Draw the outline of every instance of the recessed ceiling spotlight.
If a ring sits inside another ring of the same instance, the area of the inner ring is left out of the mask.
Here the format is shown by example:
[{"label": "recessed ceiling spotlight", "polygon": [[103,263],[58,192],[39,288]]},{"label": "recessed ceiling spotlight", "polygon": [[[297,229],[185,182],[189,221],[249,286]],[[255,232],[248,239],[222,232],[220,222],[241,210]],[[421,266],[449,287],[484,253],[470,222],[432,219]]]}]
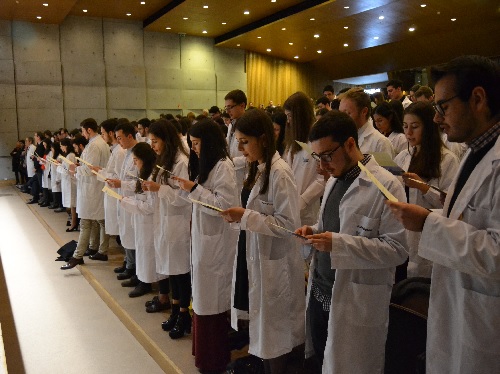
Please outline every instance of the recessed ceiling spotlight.
[{"label": "recessed ceiling spotlight", "polygon": [[310,21],[315,21],[315,18],[310,18]]},{"label": "recessed ceiling spotlight", "polygon": [[244,11],[245,16],[246,15],[249,15],[251,13],[248,11]]},{"label": "recessed ceiling spotlight", "polygon": [[314,34],[314,38],[318,38],[321,36],[318,34]]},{"label": "recessed ceiling spotlight", "polygon": [[226,25],[227,23],[226,22],[222,22],[222,25]]},{"label": "recessed ceiling spotlight", "polygon": [[292,45],[293,45],[293,42],[290,42],[287,44]]},{"label": "recessed ceiling spotlight", "polygon": [[260,39],[263,37],[259,36],[256,38]]},{"label": "recessed ceiling spotlight", "polygon": [[377,40],[380,38],[377,36],[375,36],[374,39]]},{"label": "recessed ceiling spotlight", "polygon": [[344,43],[343,45],[344,47],[348,47],[348,43]]},{"label": "recessed ceiling spotlight", "polygon": [[299,59],[299,56],[294,56],[294,59]]},{"label": "recessed ceiling spotlight", "polygon": [[349,6],[344,6],[344,9],[349,9]]},{"label": "recessed ceiling spotlight", "polygon": [[183,20],[188,20],[188,17],[183,17]]},{"label": "recessed ceiling spotlight", "polygon": [[317,53],[320,54],[322,53],[322,50],[317,50]]},{"label": "recessed ceiling spotlight", "polygon": [[125,15],[130,16],[131,16],[131,13],[128,13]]},{"label": "recessed ceiling spotlight", "polygon": [[43,18],[40,16],[35,17],[40,20],[41,19]]},{"label": "recessed ceiling spotlight", "polygon": [[286,31],[286,28],[284,27],[280,30],[285,31]]},{"label": "recessed ceiling spotlight", "polygon": [[265,50],[268,52],[271,52],[271,49],[269,48]]},{"label": "recessed ceiling spotlight", "polygon": [[240,45],[241,44],[237,44],[238,48]]},{"label": "recessed ceiling spotlight", "polygon": [[452,22],[456,21],[456,18],[452,18],[451,21],[454,21]]},{"label": "recessed ceiling spotlight", "polygon": [[414,27],[410,27],[408,30],[411,32],[415,31],[415,28]]},{"label": "recessed ceiling spotlight", "polygon": [[145,1],[141,1],[141,5],[145,5],[146,4]]},{"label": "recessed ceiling spotlight", "polygon": [[420,5],[422,8],[426,7],[426,4],[422,4]]},{"label": "recessed ceiling spotlight", "polygon": [[385,18],[382,14],[382,16],[379,16],[379,20],[383,20]]},{"label": "recessed ceiling spotlight", "polygon": [[205,34],[208,32],[205,30],[203,30],[202,33]]},{"label": "recessed ceiling spotlight", "polygon": [[348,26],[344,26],[344,29],[348,29],[349,27]]},{"label": "recessed ceiling spotlight", "polygon": [[273,1],[273,3],[277,1],[275,0],[271,0],[272,3]]},{"label": "recessed ceiling spotlight", "polygon": [[83,9],[83,12],[86,13],[87,13],[87,9]]},{"label": "recessed ceiling spotlight", "polygon": [[167,30],[171,30],[171,27],[166,27]]},{"label": "recessed ceiling spotlight", "polygon": [[43,3],[43,6],[48,7],[49,4],[47,3]]},{"label": "recessed ceiling spotlight", "polygon": [[204,9],[208,9],[208,5],[204,5],[203,7]]}]

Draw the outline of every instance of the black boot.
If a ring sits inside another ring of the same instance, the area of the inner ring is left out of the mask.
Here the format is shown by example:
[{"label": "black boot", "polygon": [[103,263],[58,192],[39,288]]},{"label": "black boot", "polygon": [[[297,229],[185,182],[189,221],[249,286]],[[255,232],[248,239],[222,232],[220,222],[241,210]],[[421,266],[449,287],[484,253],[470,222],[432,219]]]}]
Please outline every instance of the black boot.
[{"label": "black boot", "polygon": [[123,273],[126,269],[126,261],[124,261],[122,266],[115,268],[113,271],[118,274],[119,273]]},{"label": "black boot", "polygon": [[141,281],[140,282],[130,293],[129,291],[129,297],[133,298],[142,296],[152,291],[152,288],[151,283],[145,283]]},{"label": "black boot", "polygon": [[[135,277],[135,268],[131,269],[126,269],[121,273],[118,274],[117,277],[118,280],[124,280],[132,278],[134,275]],[[134,286],[135,288],[135,285]]]},{"label": "black boot", "polygon": [[177,339],[182,337],[186,334],[190,334],[191,332],[191,317],[189,313],[189,311],[182,311],[184,312],[179,312],[179,314],[177,320],[173,329],[169,332],[169,336],[173,339]]},{"label": "black boot", "polygon": [[56,197],[56,193],[54,192],[52,192],[52,201],[49,206],[48,208],[51,209],[56,209],[58,207],[57,204]]},{"label": "black boot", "polygon": [[173,329],[177,321],[179,313],[180,313],[180,308],[179,304],[172,304],[172,312],[168,320],[164,321],[161,325],[163,330],[165,331],[169,331]]}]

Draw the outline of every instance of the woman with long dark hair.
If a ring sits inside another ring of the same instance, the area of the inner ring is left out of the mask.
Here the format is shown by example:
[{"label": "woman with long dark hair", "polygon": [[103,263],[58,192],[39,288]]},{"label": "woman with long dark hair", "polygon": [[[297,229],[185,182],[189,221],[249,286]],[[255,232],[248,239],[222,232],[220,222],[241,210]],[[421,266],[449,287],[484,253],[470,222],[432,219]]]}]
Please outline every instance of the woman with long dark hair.
[{"label": "woman with long dark hair", "polygon": [[276,145],[276,149],[282,157],[284,152],[285,146],[284,141],[287,121],[287,117],[285,113],[281,110],[275,112],[271,117],[273,122],[274,134]]},{"label": "woman with long dark hair", "polygon": [[147,307],[149,312],[165,310],[169,304],[169,282],[172,288],[172,311],[168,320],[162,323],[163,330],[168,331],[171,338],[176,339],[181,337],[190,332],[191,325],[188,307],[190,303],[191,293],[190,262],[190,230],[191,204],[180,196],[181,191],[176,182],[172,179],[172,175],[188,179],[188,155],[174,125],[168,120],[158,120],[149,127],[149,137],[152,148],[157,155],[155,168],[152,175],[151,181],[145,181],[142,186],[147,190],[157,193],[157,197],[154,212],[154,223],[156,228],[154,241],[157,273],[170,277],[159,281],[160,294],[151,301]]},{"label": "woman with long dark hair", "polygon": [[320,205],[320,197],[323,195],[325,184],[323,177],[316,172],[316,163],[308,152],[301,147],[296,141],[308,143],[308,138],[309,132],[315,120],[313,107],[309,98],[303,92],[296,92],[286,100],[283,107],[287,118],[287,124],[285,134],[285,149],[283,157],[290,167],[294,175],[299,195],[299,206],[301,222],[302,225],[312,225],[316,222]]},{"label": "woman with long dark hair", "polygon": [[[69,163],[61,160],[61,164],[57,170],[61,175],[62,206],[69,212],[70,216],[69,220],[70,224],[66,231],[70,232],[78,230],[78,219],[76,211],[76,195],[77,191],[76,184],[76,179],[69,171]],[[61,154],[71,162],[76,164],[76,157],[74,151],[72,141],[69,139],[65,138],[61,140],[61,148],[62,152]]]},{"label": "woman with long dark hair", "polygon": [[47,159],[48,155],[50,158],[51,151],[51,147],[52,143],[50,138],[43,138],[42,142],[44,149],[44,155],[39,155],[40,159],[39,161],[42,165],[43,172],[42,181],[42,188],[43,196],[39,203],[40,207],[49,207],[52,202],[51,180],[50,169],[50,163]]},{"label": "woman with long dark hair", "polygon": [[195,364],[201,372],[209,371],[216,372],[224,371],[230,359],[227,313],[230,309],[232,269],[236,250],[237,231],[233,230],[226,224],[217,211],[198,202],[224,210],[238,204],[235,173],[234,166],[229,156],[225,139],[218,125],[209,119],[203,119],[192,126],[189,131],[192,152],[189,163],[189,179],[174,177],[185,192],[183,196],[193,202],[191,240],[192,297],[193,305],[193,354],[195,358]]},{"label": "woman with long dark hair", "polygon": [[[58,165],[53,162],[51,162],[46,166],[50,166],[51,183],[52,199],[52,203],[49,207],[49,209],[54,209],[55,212],[61,212],[65,210],[60,210],[62,207],[61,179],[61,177],[57,170]],[[51,145],[51,151],[49,155],[52,159],[56,160],[61,153],[60,142],[53,142]]]},{"label": "woman with long dark hair", "polygon": [[[285,373],[289,353],[304,342],[304,317],[305,309],[304,286],[304,265],[296,240],[286,230],[294,231],[300,224],[298,194],[292,170],[276,151],[271,118],[262,111],[255,109],[246,112],[236,124],[235,136],[238,141],[239,149],[247,159],[249,172],[244,182],[241,198],[243,207],[234,207],[223,212],[224,218],[229,222],[239,222],[241,231],[238,243],[238,251],[233,280],[233,305],[235,309],[249,311],[250,353],[263,359],[266,373]],[[236,327],[235,312],[231,323]]]},{"label": "woman with long dark hair", "polygon": [[[443,145],[437,125],[433,121],[435,112],[431,104],[426,102],[419,102],[410,104],[405,110],[403,127],[408,143],[408,148],[397,155],[394,161],[403,169],[408,171],[402,177],[405,186],[408,202],[430,209],[442,208],[442,200],[444,200],[439,191],[428,186],[435,186],[446,193],[455,175],[458,171],[459,162],[456,156]],[[409,259],[408,270],[408,276],[417,276],[430,277],[433,263],[418,256],[417,253],[420,234],[408,231]]]},{"label": "woman with long dark hair", "polygon": [[407,144],[408,142],[404,133],[402,123],[399,117],[395,112],[392,106],[387,102],[383,102],[374,108],[373,113],[373,117],[374,123],[377,129],[390,140],[396,155],[407,148]]}]

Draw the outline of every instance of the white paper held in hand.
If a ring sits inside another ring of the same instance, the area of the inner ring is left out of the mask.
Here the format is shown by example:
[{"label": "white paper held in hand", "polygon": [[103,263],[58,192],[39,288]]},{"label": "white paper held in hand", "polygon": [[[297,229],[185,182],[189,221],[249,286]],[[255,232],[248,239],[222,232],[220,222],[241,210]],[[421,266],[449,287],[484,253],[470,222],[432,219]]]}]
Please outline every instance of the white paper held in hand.
[{"label": "white paper held in hand", "polygon": [[368,177],[377,187],[387,199],[394,202],[398,202],[397,198],[382,185],[373,175],[362,163],[358,161],[358,165],[361,169],[362,171],[366,173]]}]

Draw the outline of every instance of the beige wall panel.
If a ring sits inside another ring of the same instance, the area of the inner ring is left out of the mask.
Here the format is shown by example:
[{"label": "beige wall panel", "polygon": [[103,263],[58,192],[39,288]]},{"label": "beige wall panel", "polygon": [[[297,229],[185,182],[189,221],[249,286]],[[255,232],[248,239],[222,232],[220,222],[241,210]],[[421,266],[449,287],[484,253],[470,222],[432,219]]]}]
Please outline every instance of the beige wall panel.
[{"label": "beige wall panel", "polygon": [[97,18],[75,17],[70,16],[60,25],[61,51],[61,60],[63,63],[70,62],[81,64],[85,63],[91,65],[103,62],[103,47],[102,24],[102,20]]},{"label": "beige wall panel", "polygon": [[27,131],[30,132],[39,131],[43,131],[47,129],[52,130],[62,127],[64,127],[64,116],[62,108],[58,109],[20,108],[18,110],[18,114],[19,132]]},{"label": "beige wall panel", "polygon": [[182,75],[182,71],[179,69],[172,69],[160,67],[152,66],[146,66],[146,87],[154,89],[160,88],[177,89],[182,89],[183,85]]},{"label": "beige wall panel", "polygon": [[3,108],[1,109],[0,110],[0,132],[4,132],[15,131],[17,130],[17,118],[16,109],[14,108]]},{"label": "beige wall panel", "polygon": [[177,34],[150,32],[144,32],[144,62],[147,67],[153,66],[171,69],[180,69],[180,48],[179,37]]},{"label": "beige wall panel", "polygon": [[131,121],[140,119],[146,117],[146,110],[141,110],[121,109],[112,109],[108,110],[108,118],[127,118]]},{"label": "beige wall panel", "polygon": [[0,109],[4,108],[5,109],[15,109],[16,107],[15,85],[11,84],[0,84]]},{"label": "beige wall panel", "polygon": [[200,70],[182,69],[183,83],[183,90],[214,90],[216,86],[215,83],[215,74],[213,70]]},{"label": "beige wall panel", "polygon": [[245,73],[245,51],[238,49],[224,48],[214,47],[214,56],[215,68],[216,72],[234,72]]},{"label": "beige wall panel", "polygon": [[19,61],[15,60],[16,84],[19,85],[60,85],[62,80],[61,73],[61,63],[57,61]]},{"label": "beige wall panel", "polygon": [[90,63],[82,63],[64,62],[62,66],[63,81],[64,85],[83,86],[105,87],[105,67],[103,61],[97,61]]},{"label": "beige wall panel", "polygon": [[14,58],[16,62],[23,61],[60,61],[59,25],[37,24],[25,22],[14,21],[12,25],[12,32],[14,44]]},{"label": "beige wall panel", "polygon": [[4,180],[7,179],[16,179],[12,171],[12,163],[10,153],[13,150],[18,139],[18,132],[10,132],[2,132],[0,138],[0,157],[7,157],[1,161],[7,160],[8,162],[2,165],[2,169],[0,172],[0,178]]},{"label": "beige wall panel", "polygon": [[182,91],[179,89],[147,89],[147,95],[148,109],[157,109],[161,108],[178,109],[182,107]]},{"label": "beige wall panel", "polygon": [[13,60],[0,60],[0,84],[13,84],[15,83],[14,78],[14,69]]},{"label": "beige wall panel", "polygon": [[225,71],[223,72],[220,71],[216,73],[217,79],[217,87],[218,91],[227,91],[226,93],[232,90],[236,89],[240,89],[246,92],[247,84],[247,77],[246,73],[238,72]]},{"label": "beige wall panel", "polygon": [[174,116],[178,114],[181,114],[182,116],[182,112],[181,110],[167,109],[148,109],[146,112],[146,114],[147,118],[152,119],[156,119],[160,118],[160,114],[165,114],[169,113],[173,115]]},{"label": "beige wall panel", "polygon": [[12,50],[12,40],[11,36],[0,35],[0,60],[11,60],[13,59]]},{"label": "beige wall panel", "polygon": [[222,111],[225,105],[225,101],[224,99],[225,95],[230,91],[223,91],[219,90],[216,95],[217,99],[216,102],[218,103],[216,104]]},{"label": "beige wall panel", "polygon": [[134,110],[146,108],[146,88],[138,88],[120,87],[118,88],[108,87],[107,92],[107,103],[109,109],[134,109]]},{"label": "beige wall panel", "polygon": [[7,20],[0,20],[0,36],[6,36],[11,37],[12,29],[11,21]]},{"label": "beige wall panel", "polygon": [[60,86],[18,85],[17,88],[17,104],[18,108],[31,108],[36,109],[51,108],[62,109],[63,103],[62,87]]},{"label": "beige wall panel", "polygon": [[66,110],[70,108],[75,109],[79,108],[84,109],[90,109],[97,108],[106,109],[106,91],[105,87],[68,86],[64,86],[64,106]]},{"label": "beige wall panel", "polygon": [[94,118],[98,124],[107,119],[107,112],[105,108],[100,109],[98,108],[84,109],[76,108],[78,109],[70,108],[66,108],[65,111],[65,120],[66,128],[70,130],[80,127],[80,123],[87,118]]},{"label": "beige wall panel", "polygon": [[216,98],[216,94],[215,90],[184,90],[183,95],[183,108],[197,108],[197,110],[202,109],[208,109],[215,104]]},{"label": "beige wall panel", "polygon": [[121,87],[132,88],[136,88],[145,89],[145,70],[143,66],[139,65],[106,65],[106,84],[108,88]]},{"label": "beige wall panel", "polygon": [[104,55],[105,63],[111,65],[143,65],[144,61],[143,54],[143,39],[142,22],[133,22],[107,19],[103,21],[104,47]]},{"label": "beige wall panel", "polygon": [[182,69],[214,69],[214,52],[213,39],[202,38],[185,36],[187,37],[181,38],[181,65]]}]

